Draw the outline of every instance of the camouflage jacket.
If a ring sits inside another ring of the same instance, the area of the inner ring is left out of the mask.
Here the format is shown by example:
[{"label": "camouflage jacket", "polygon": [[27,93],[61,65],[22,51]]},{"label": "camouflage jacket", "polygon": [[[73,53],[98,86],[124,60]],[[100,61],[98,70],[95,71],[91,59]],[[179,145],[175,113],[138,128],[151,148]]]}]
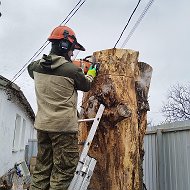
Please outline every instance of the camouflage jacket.
[{"label": "camouflage jacket", "polygon": [[68,62],[64,57],[51,54],[49,55],[43,55],[42,59],[33,62],[28,66],[28,70],[30,77],[34,79],[37,102],[38,108],[35,121],[35,128],[41,130],[45,131],[60,132],[62,131],[67,132],[74,132],[78,130],[77,115],[77,90],[85,91],[85,92],[90,90],[92,81],[93,80],[91,76],[84,75],[81,68],[76,67],[72,62]]}]

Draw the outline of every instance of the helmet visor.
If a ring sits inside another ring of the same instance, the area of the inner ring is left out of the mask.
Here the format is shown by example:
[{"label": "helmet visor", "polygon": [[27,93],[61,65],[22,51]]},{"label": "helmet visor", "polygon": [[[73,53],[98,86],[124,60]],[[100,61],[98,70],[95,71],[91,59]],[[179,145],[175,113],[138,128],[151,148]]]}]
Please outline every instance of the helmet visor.
[{"label": "helmet visor", "polygon": [[85,51],[85,48],[80,44],[76,41],[74,48],[75,49],[82,51]]},{"label": "helmet visor", "polygon": [[72,49],[74,50],[75,49],[82,51],[85,51],[85,49],[82,45],[78,43],[76,38],[74,37],[76,36],[69,36],[68,39],[73,45]]}]

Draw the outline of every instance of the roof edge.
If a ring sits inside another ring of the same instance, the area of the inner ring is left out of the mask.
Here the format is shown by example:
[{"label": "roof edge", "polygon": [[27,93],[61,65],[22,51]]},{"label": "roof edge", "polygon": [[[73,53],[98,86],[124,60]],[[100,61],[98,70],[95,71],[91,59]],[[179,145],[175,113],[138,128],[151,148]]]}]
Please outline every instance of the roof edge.
[{"label": "roof edge", "polygon": [[33,110],[30,104],[26,98],[24,94],[21,90],[19,86],[14,83],[13,83],[9,80],[1,75],[0,76],[0,86],[2,86],[8,96],[8,100],[18,104],[21,105],[22,108],[29,118],[34,122],[35,118],[35,115]]}]

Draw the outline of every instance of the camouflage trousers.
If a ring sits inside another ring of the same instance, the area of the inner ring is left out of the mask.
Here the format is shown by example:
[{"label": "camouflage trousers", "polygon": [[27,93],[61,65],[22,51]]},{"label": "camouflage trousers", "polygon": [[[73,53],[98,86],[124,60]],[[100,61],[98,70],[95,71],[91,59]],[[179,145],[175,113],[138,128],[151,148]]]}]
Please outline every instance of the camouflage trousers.
[{"label": "camouflage trousers", "polygon": [[37,131],[38,145],[38,151],[36,164],[32,178],[30,190],[67,190],[72,179],[79,159],[78,144],[78,133],[59,133],[53,132]]}]

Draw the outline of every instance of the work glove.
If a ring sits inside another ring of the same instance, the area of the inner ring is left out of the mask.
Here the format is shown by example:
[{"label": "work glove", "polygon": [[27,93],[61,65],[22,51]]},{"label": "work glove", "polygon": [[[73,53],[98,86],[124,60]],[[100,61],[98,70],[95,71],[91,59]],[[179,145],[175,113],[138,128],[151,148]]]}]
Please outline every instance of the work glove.
[{"label": "work glove", "polygon": [[93,77],[93,78],[96,77],[97,74],[96,67],[90,66],[89,71],[88,69],[87,75],[89,75]]}]

